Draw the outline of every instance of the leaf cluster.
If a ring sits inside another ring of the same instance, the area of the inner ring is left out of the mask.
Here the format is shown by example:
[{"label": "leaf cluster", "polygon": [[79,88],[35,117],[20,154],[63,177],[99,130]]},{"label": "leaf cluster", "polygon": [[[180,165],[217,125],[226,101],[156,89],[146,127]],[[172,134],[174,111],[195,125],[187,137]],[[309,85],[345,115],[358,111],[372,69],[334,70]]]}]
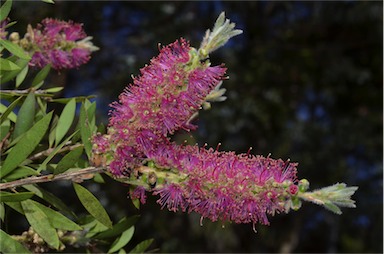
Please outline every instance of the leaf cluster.
[{"label": "leaf cluster", "polygon": [[[28,64],[31,57],[18,46],[7,39],[0,39],[0,76],[1,80],[0,127],[0,150],[1,154],[0,169],[0,220],[4,226],[0,232],[0,252],[5,253],[15,252],[22,253],[50,251],[64,251],[67,246],[84,251],[92,252],[96,249],[110,253],[114,252],[125,253],[125,247],[133,237],[138,216],[125,217],[114,223],[98,198],[80,183],[90,178],[95,184],[103,184],[105,179],[98,173],[80,175],[82,170],[92,168],[89,162],[92,155],[91,136],[104,128],[96,126],[96,102],[91,101],[92,96],[61,98],[60,93],[64,87],[56,86],[46,81],[51,71],[49,64],[40,70],[32,69]],[[62,200],[40,184],[34,183],[35,179],[51,182],[65,174],[72,183],[73,190],[84,209],[81,217],[77,215],[66,202],[69,200]],[[8,214],[16,212],[25,217],[31,227],[19,236],[7,234],[7,229],[12,222],[7,220]],[[0,21],[5,20],[11,9],[12,1],[8,0],[0,7]],[[131,252],[144,252],[153,241],[146,240],[134,247]],[[71,174],[77,175],[71,179]],[[3,87],[12,88],[7,90]]]}]

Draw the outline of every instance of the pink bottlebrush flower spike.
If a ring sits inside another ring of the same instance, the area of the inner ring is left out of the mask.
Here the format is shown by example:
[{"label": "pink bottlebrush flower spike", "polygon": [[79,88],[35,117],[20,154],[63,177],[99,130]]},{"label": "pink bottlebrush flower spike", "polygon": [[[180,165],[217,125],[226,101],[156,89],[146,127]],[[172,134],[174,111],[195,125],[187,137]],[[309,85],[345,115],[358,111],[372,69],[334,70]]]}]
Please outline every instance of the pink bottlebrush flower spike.
[{"label": "pink bottlebrush flower spike", "polygon": [[54,69],[65,69],[76,68],[89,61],[92,52],[98,50],[91,42],[92,37],[88,37],[84,31],[81,24],[70,21],[67,22],[54,19],[46,18],[35,28],[28,26],[28,31],[24,38],[20,41],[20,45],[32,55],[32,58],[29,64],[41,68],[50,63]]},{"label": "pink bottlebrush flower spike", "polygon": [[180,209],[183,211],[196,212],[213,221],[232,221],[236,223],[257,223],[268,224],[267,214],[285,211],[290,208],[285,206],[285,200],[297,194],[297,190],[293,191],[296,181],[296,163],[285,162],[267,157],[244,154],[237,155],[233,152],[219,152],[212,149],[200,148],[196,146],[180,146],[174,144],[157,149],[157,154],[153,156],[154,167],[170,172],[173,167],[178,169],[178,177],[167,177],[161,180],[161,173],[158,177],[160,184],[151,190],[160,195],[158,202],[161,206],[173,211]]},{"label": "pink bottlebrush flower spike", "polygon": [[[123,173],[128,168],[134,167],[135,163],[141,164],[137,158],[143,158],[148,157],[156,150],[156,146],[163,143],[167,143],[167,135],[172,134],[178,129],[190,130],[195,128],[189,121],[198,111],[208,95],[220,82],[225,74],[226,68],[220,66],[212,67],[207,63],[196,61],[191,53],[195,51],[183,38],[161,49],[159,56],[151,60],[151,64],[141,69],[141,75],[134,79],[133,83],[119,97],[119,103],[112,103],[114,110],[111,114],[108,133],[108,138],[114,149],[114,161],[110,167],[111,172],[118,175]],[[132,151],[128,157],[122,153],[128,149]],[[121,163],[126,166],[122,168]],[[101,149],[102,154],[105,149]]]}]

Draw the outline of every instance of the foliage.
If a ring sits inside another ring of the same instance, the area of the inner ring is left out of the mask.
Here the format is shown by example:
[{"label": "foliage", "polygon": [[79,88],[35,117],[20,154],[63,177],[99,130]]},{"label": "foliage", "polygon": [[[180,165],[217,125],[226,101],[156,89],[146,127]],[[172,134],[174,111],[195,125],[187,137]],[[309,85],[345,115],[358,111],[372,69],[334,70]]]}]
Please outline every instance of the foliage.
[{"label": "foliage", "polygon": [[[57,96],[63,87],[52,87],[44,81],[52,69],[47,65],[39,71],[29,67],[30,55],[16,44],[3,37],[0,41],[1,62],[0,71],[2,86],[7,82],[14,85],[12,90],[1,90],[1,169],[0,173],[2,183],[10,183],[30,179],[39,179],[43,182],[50,182],[64,176],[73,182],[73,190],[85,209],[77,216],[67,204],[46,190],[44,186],[33,181],[19,186],[2,188],[0,193],[1,219],[2,225],[0,251],[4,253],[19,252],[17,253],[56,251],[63,251],[67,248],[75,248],[79,251],[103,251],[125,253],[124,249],[133,237],[135,216],[121,218],[119,222],[113,223],[100,201],[91,192],[80,184],[86,179],[101,181],[100,169],[92,168],[88,161],[91,153],[90,137],[97,129],[95,118],[96,102],[90,102],[90,96],[83,97],[61,98]],[[5,233],[11,222],[6,219],[10,209],[24,215],[30,225],[30,229],[18,236]],[[0,9],[1,20],[5,20],[11,8],[12,2],[7,0]],[[138,251],[144,251],[150,246],[141,244],[135,247]],[[63,105],[62,110],[51,110],[59,105]],[[76,110],[80,106],[80,117],[76,117]],[[91,169],[84,174],[83,169]]]}]

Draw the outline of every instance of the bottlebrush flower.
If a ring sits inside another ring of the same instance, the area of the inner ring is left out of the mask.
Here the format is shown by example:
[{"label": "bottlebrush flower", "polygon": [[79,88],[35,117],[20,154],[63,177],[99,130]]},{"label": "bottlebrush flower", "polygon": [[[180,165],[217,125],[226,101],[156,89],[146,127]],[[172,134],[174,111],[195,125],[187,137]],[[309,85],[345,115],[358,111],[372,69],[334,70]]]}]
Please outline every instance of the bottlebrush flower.
[{"label": "bottlebrush flower", "polygon": [[160,54],[151,60],[151,64],[141,69],[141,76],[134,78],[133,85],[131,85],[119,96],[120,102],[113,104],[114,110],[109,124],[118,132],[129,130],[131,136],[133,130],[150,130],[154,135],[163,136],[171,134],[177,129],[182,128],[188,130],[195,128],[187,122],[193,114],[199,110],[206,97],[219,83],[223,78],[226,68],[219,66],[211,67],[205,63],[191,63],[192,59],[190,53],[192,49],[183,38],[161,49]]},{"label": "bottlebrush flower", "polygon": [[[268,224],[267,214],[272,215],[279,212],[288,211],[290,207],[285,206],[292,195],[297,195],[296,163],[284,162],[281,158],[277,160],[267,157],[244,154],[237,155],[233,152],[219,152],[212,149],[200,148],[196,146],[180,146],[173,144],[166,144],[157,149],[150,159],[154,164],[152,172],[150,168],[140,169],[143,175],[155,174],[158,182],[155,187],[148,186],[146,190],[153,191],[154,195],[160,195],[158,202],[162,208],[167,207],[171,212],[180,210],[199,213],[204,218],[208,218],[214,221],[231,221],[237,223],[257,223]],[[140,198],[144,200],[142,192]]]},{"label": "bottlebrush flower", "polygon": [[[206,98],[218,85],[223,78],[226,68],[219,66],[211,67],[208,62],[197,62],[193,54],[196,50],[190,47],[187,41],[181,39],[169,45],[162,48],[159,55],[151,60],[151,64],[141,69],[141,76],[134,78],[133,83],[119,96],[119,103],[112,103],[113,110],[111,114],[108,132],[108,138],[113,147],[112,151],[117,151],[122,147],[129,147],[136,152],[129,155],[135,158],[150,155],[160,144],[168,142],[167,135],[172,134],[178,129],[190,130],[196,128],[189,121],[194,114],[200,109]],[[119,152],[114,152],[112,161],[120,161],[112,163],[111,172],[120,176],[129,166],[116,169],[115,164],[121,165],[127,158]],[[94,145],[96,150],[100,140],[95,139]]]},{"label": "bottlebrush flower", "polygon": [[75,68],[89,61],[92,52],[98,50],[91,42],[92,37],[88,37],[84,31],[81,24],[70,21],[69,22],[46,18],[35,28],[28,26],[28,31],[24,38],[20,41],[20,45],[25,49],[32,54],[32,58],[29,64],[33,66],[43,67],[48,64],[51,64],[53,69],[64,69]]}]

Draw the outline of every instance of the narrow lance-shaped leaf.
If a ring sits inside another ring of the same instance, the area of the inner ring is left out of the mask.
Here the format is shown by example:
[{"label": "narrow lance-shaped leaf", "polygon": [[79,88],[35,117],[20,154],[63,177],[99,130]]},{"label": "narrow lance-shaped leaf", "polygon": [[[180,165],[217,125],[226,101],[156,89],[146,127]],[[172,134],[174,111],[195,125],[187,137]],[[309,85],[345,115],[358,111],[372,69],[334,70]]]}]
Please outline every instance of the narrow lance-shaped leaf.
[{"label": "narrow lance-shaped leaf", "polygon": [[141,242],[133,249],[128,253],[144,253],[144,252],[150,245],[153,241],[153,239],[147,239],[149,240],[145,240]]},{"label": "narrow lance-shaped leaf", "polygon": [[32,201],[38,208],[44,212],[50,222],[50,223],[54,228],[59,229],[73,231],[78,230],[82,230],[82,227],[81,227],[71,220],[66,217],[60,213],[35,201]]},{"label": "narrow lance-shaped leaf", "polygon": [[48,93],[56,93],[61,91],[65,88],[63,87],[54,87],[50,88],[44,90]]},{"label": "narrow lance-shaped leaf", "polygon": [[[1,72],[0,75],[2,75],[1,82],[3,85],[6,81],[7,82],[17,76],[23,68],[28,65],[29,60],[23,59],[17,59],[16,62],[14,62],[19,68],[15,70],[11,71],[6,71],[5,73]],[[9,58],[10,59],[12,59],[13,56]],[[0,69],[1,71],[1,67]]]},{"label": "narrow lance-shaped leaf", "polygon": [[15,115],[12,111],[18,103],[23,97],[21,96],[11,103],[2,114],[0,118],[0,124],[4,122],[8,117],[9,115],[10,120],[15,122],[17,119],[16,115]]},{"label": "narrow lance-shaped leaf", "polygon": [[0,193],[0,202],[17,202],[22,201],[28,199],[29,199],[35,194],[31,192],[12,193],[2,191]]},{"label": "narrow lance-shaped leaf", "polygon": [[77,147],[64,156],[57,165],[57,166],[54,170],[54,174],[59,174],[64,172],[73,166],[79,159],[82,154],[83,150],[83,147]]},{"label": "narrow lance-shaped leaf", "polygon": [[54,144],[56,135],[56,129],[59,117],[60,116],[54,115],[51,125],[48,138],[49,148],[52,148]]},{"label": "narrow lance-shaped leaf", "polygon": [[56,249],[58,249],[60,244],[58,236],[56,231],[54,227],[50,223],[48,218],[44,212],[31,200],[26,200],[21,202],[22,207],[26,217],[28,221],[34,230],[51,246]]},{"label": "narrow lance-shaped leaf", "polygon": [[36,87],[40,87],[42,84],[41,84],[43,81],[47,76],[48,75],[51,68],[51,65],[46,65],[43,69],[39,71],[35,77],[32,82],[32,86],[38,88]]},{"label": "narrow lance-shaped leaf", "polygon": [[7,118],[7,120],[0,124],[0,140],[3,140],[8,136],[11,125],[10,121]]},{"label": "narrow lance-shaped leaf", "polygon": [[17,138],[19,136],[29,130],[33,124],[35,113],[36,99],[34,93],[30,92],[32,93],[29,93],[21,107],[18,114],[14,132],[13,133],[13,139]]},{"label": "narrow lance-shaped leaf", "polygon": [[96,132],[97,129],[96,124],[96,119],[95,115],[96,109],[96,102],[90,103],[88,99],[87,98],[86,103],[88,102],[88,105],[86,105],[87,114],[89,123],[89,127],[92,133]]},{"label": "narrow lance-shaped leaf", "polygon": [[13,71],[20,70],[20,67],[11,61],[6,59],[0,58],[0,70],[9,71]]},{"label": "narrow lance-shaped leaf", "polygon": [[32,192],[37,196],[41,198],[45,201],[51,204],[62,212],[69,216],[76,217],[76,216],[72,210],[60,199],[56,196],[40,187],[33,185],[23,185],[23,188]]},{"label": "narrow lance-shaped leaf", "polygon": [[29,67],[27,64],[20,72],[16,77],[16,88],[18,88],[24,80],[28,72],[29,68]]},{"label": "narrow lance-shaped leaf", "polygon": [[45,116],[39,121],[28,131],[22,136],[18,143],[14,146],[9,154],[6,158],[2,167],[0,171],[0,178],[2,178],[8,174],[27,158],[34,150],[44,136],[47,130],[52,116],[52,112],[51,112]]},{"label": "narrow lance-shaped leaf", "polygon": [[56,129],[55,144],[57,145],[65,135],[68,131],[69,129],[72,124],[75,114],[76,105],[76,101],[77,100],[73,99],[67,103],[60,116]]},{"label": "narrow lance-shaped leaf", "polygon": [[2,21],[6,19],[11,9],[12,4],[12,0],[8,0],[1,6],[0,11],[0,21]]},{"label": "narrow lance-shaped leaf", "polygon": [[24,246],[1,229],[0,230],[0,240],[1,238],[0,251],[2,253],[30,253]]},{"label": "narrow lance-shaped leaf", "polygon": [[122,248],[127,244],[128,244],[130,240],[131,240],[134,233],[134,226],[132,226],[132,227],[122,233],[120,237],[115,240],[108,251],[108,253],[112,253],[117,251]]},{"label": "narrow lance-shaped leaf", "polygon": [[11,181],[15,180],[29,176],[34,176],[39,175],[39,174],[34,168],[23,165],[25,166],[22,166],[18,167],[10,173],[5,177],[3,178],[7,181]]},{"label": "narrow lance-shaped leaf", "polygon": [[85,106],[83,103],[80,110],[79,124],[80,126],[81,139],[84,145],[84,148],[89,159],[91,157],[91,153],[92,145],[90,140],[92,132],[91,131],[88,117]]},{"label": "narrow lance-shaped leaf", "polygon": [[31,58],[21,47],[16,44],[12,43],[12,42],[0,39],[0,44],[6,48],[9,52],[18,57],[23,59],[30,60]]},{"label": "narrow lance-shaped leaf", "polygon": [[5,219],[5,210],[4,203],[0,202],[0,219],[3,223]]},{"label": "narrow lance-shaped leaf", "polygon": [[137,215],[135,215],[128,218],[124,218],[114,225],[112,229],[109,229],[94,236],[94,238],[98,239],[102,239],[115,237],[117,236],[134,225],[138,219],[140,217]]},{"label": "narrow lance-shaped leaf", "polygon": [[37,170],[38,172],[42,172],[40,171],[45,170],[47,165],[50,161],[60,150],[76,133],[76,132],[67,138],[52,151],[48,156],[39,166]]},{"label": "narrow lance-shaped leaf", "polygon": [[5,202],[5,204],[14,210],[23,215],[24,215],[24,212],[21,205],[21,202]]},{"label": "narrow lance-shaped leaf", "polygon": [[96,197],[90,192],[85,188],[79,184],[73,183],[74,188],[77,195],[79,199],[87,211],[97,220],[101,223],[109,228],[112,228],[112,223],[107,213]]}]

